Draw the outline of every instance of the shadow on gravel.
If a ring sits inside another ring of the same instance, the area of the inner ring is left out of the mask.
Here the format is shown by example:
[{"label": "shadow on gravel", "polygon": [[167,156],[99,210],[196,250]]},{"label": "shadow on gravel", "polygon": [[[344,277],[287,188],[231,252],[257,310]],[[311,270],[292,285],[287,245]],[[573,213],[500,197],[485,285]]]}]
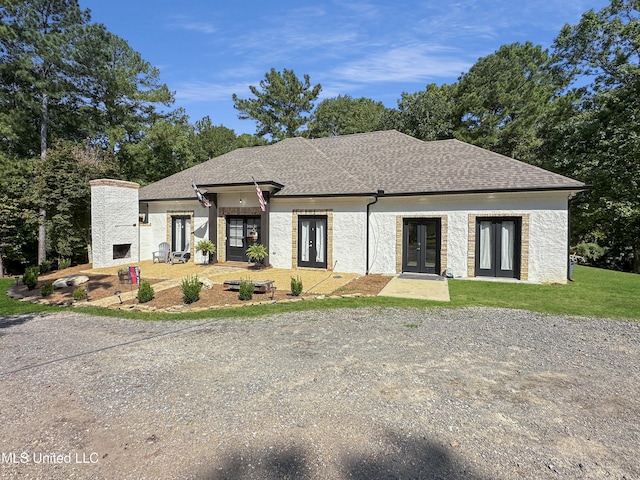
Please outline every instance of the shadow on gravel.
[{"label": "shadow on gravel", "polygon": [[[389,432],[384,447],[378,452],[362,457],[347,455],[340,460],[341,464],[336,466],[341,478],[366,480],[389,479],[413,479],[482,480],[482,477],[473,472],[460,458],[456,458],[439,445],[425,439],[403,439],[394,432]],[[222,465],[210,468],[209,472],[197,477],[208,480],[263,479],[305,479],[322,475],[323,472],[314,472],[315,466],[311,464],[308,454],[300,447],[280,449],[275,447],[265,454],[253,451],[237,451]]]},{"label": "shadow on gravel", "polygon": [[[23,315],[7,317],[0,317],[0,329],[6,329],[14,326],[23,324],[35,318],[39,318],[42,314],[25,314]],[[0,332],[0,334],[1,335],[4,333]]]}]

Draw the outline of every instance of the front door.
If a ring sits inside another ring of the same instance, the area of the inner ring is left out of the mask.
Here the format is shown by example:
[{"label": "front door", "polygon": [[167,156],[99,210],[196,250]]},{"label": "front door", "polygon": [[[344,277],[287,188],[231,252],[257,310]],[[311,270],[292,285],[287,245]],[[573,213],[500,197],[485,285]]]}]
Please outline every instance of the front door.
[{"label": "front door", "polygon": [[403,272],[409,272],[435,274],[440,274],[440,236],[441,224],[440,219],[412,218],[406,218],[403,223]]},{"label": "front door", "polygon": [[190,216],[171,216],[172,225],[171,230],[172,231],[171,240],[171,252],[184,251],[189,247],[189,242],[191,230],[190,225],[191,220]]},{"label": "front door", "polygon": [[298,222],[298,265],[302,267],[323,268],[327,267],[327,216],[300,216]]},{"label": "front door", "polygon": [[486,276],[516,278],[520,278],[521,251],[520,247],[521,239],[521,218],[504,217],[506,218],[478,218],[476,228],[476,276]]},{"label": "front door", "polygon": [[232,216],[227,218],[227,244],[226,259],[229,261],[239,261],[244,262],[248,261],[246,254],[246,250],[251,244],[260,243],[261,239],[260,230],[260,217],[238,217]]}]

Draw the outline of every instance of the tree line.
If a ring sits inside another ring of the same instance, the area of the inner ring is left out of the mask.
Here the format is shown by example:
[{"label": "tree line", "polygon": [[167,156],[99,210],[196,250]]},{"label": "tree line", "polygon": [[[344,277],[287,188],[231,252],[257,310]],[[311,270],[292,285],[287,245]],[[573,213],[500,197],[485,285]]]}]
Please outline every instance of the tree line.
[{"label": "tree line", "polygon": [[394,109],[372,99],[341,95],[318,102],[322,85],[313,85],[308,75],[299,78],[292,69],[271,69],[245,99],[235,93],[231,98],[240,118],[256,122],[255,135],[240,135],[206,117],[192,124],[182,109],[171,110],[174,95],[160,80],[160,72],[102,24],[91,23],[90,12],[80,8],[77,0],[9,0],[0,10],[0,270],[19,271],[27,265],[48,263],[64,257],[78,264],[90,260],[89,180],[106,176],[147,184],[234,149],[270,143],[294,136],[313,138],[394,129],[423,140],[456,138],[583,181],[591,187],[571,202],[571,243],[579,254],[595,265],[640,273],[640,99],[640,20],[639,0],[614,0],[602,10],[585,12],[577,25],[564,25],[549,51],[529,42],[503,45],[491,55],[481,58],[452,85],[428,84],[422,92],[402,92]]}]

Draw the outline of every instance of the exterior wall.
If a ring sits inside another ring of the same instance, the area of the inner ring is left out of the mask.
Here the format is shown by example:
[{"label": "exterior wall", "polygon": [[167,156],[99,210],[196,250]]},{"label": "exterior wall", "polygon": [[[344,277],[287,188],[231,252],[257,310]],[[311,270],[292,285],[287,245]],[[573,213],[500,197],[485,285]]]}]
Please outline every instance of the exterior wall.
[{"label": "exterior wall", "polygon": [[444,265],[453,272],[454,277],[465,278],[474,276],[475,242],[475,218],[479,216],[522,216],[522,255],[521,276],[522,280],[539,283],[546,282],[566,283],[568,244],[568,214],[567,210],[568,194],[560,192],[541,192],[525,194],[489,194],[382,198],[372,208],[371,220],[372,230],[372,244],[371,273],[399,273],[398,250],[401,246],[401,219],[408,217],[446,218],[442,225],[442,248],[446,250],[446,263],[441,261],[444,271]]},{"label": "exterior wall", "polygon": [[327,229],[327,270],[334,270],[338,272],[352,272],[362,274],[366,273],[366,251],[365,247],[366,235],[366,204],[373,198],[322,198],[309,200],[272,198],[270,218],[270,264],[276,268],[294,269],[303,267],[297,267],[297,215],[326,215],[328,220]]},{"label": "exterior wall", "polygon": [[[373,273],[390,274],[400,273],[402,266],[402,220],[409,217],[439,218],[441,222],[441,270],[450,269],[455,277],[466,278],[475,276],[475,218],[485,216],[516,216],[522,218],[522,248],[521,280],[538,283],[547,282],[565,283],[567,278],[568,232],[568,192],[540,192],[524,194],[480,194],[412,197],[383,197],[371,207],[369,271]],[[270,200],[269,229],[269,261],[274,268],[297,269],[297,216],[301,214],[310,215],[328,215],[328,242],[327,269],[341,272],[366,273],[366,206],[374,197],[298,199],[276,198]],[[170,216],[175,212],[192,215],[192,236],[191,249],[201,238],[209,238],[208,213],[196,200],[179,202],[149,202],[149,225],[141,226],[141,259],[151,259],[151,253],[161,241],[170,241]],[[218,237],[216,243],[219,261],[224,261],[226,238],[226,215],[260,215],[259,207],[255,193],[218,193]],[[197,262],[202,261],[200,252],[192,252]]]},{"label": "exterior wall", "polygon": [[201,264],[204,260],[201,252],[195,252],[195,246],[200,240],[209,238],[209,226],[208,209],[203,208],[196,199],[192,201],[175,201],[149,202],[147,224],[141,225],[140,234],[140,260],[151,260],[153,252],[157,251],[159,243],[166,242],[171,243],[171,217],[178,215],[191,217],[190,226],[190,243],[191,260]]},{"label": "exterior wall", "polygon": [[[92,235],[93,267],[98,268],[129,264],[138,261],[139,257],[138,212],[138,184],[130,182],[103,179],[91,181],[91,211]],[[130,245],[127,258],[114,258],[114,245]]]}]

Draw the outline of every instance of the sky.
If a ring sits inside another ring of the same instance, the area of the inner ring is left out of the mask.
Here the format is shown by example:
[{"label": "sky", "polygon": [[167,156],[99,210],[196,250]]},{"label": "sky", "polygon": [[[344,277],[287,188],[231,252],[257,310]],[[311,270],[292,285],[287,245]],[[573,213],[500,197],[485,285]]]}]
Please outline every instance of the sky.
[{"label": "sky", "polygon": [[418,1],[396,0],[323,0],[319,1],[187,0],[79,0],[81,8],[91,10],[92,21],[105,24],[108,30],[124,39],[152,65],[160,70],[160,79],[175,95],[174,108],[184,108],[192,124],[208,115],[213,123],[233,129],[236,134],[255,133],[255,121],[239,119],[231,97],[235,93],[240,98],[253,98],[248,86],[258,86],[272,68],[293,70],[300,80],[308,73],[312,85],[321,83],[320,100],[346,94],[354,98],[366,97],[394,108],[403,91],[411,93],[424,90],[427,84],[452,84],[480,58],[492,54],[503,45],[528,41],[549,49],[564,24],[577,24],[582,14],[591,9],[598,11],[610,3],[604,0],[430,0]]}]

